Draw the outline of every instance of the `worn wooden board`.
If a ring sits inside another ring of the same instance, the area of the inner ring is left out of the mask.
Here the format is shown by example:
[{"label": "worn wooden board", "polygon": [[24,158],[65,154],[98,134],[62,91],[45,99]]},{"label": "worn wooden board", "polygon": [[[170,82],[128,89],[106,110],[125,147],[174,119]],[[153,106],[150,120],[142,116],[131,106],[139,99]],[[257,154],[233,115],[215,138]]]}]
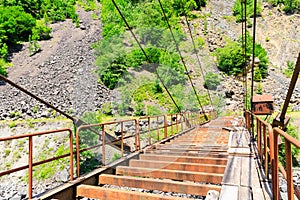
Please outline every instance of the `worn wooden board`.
[{"label": "worn wooden board", "polygon": [[245,156],[247,156],[251,155],[251,153],[250,148],[229,148],[227,152],[229,155]]},{"label": "worn wooden board", "polygon": [[251,191],[249,187],[244,187],[240,186],[239,189],[239,200],[252,200],[252,196]]},{"label": "worn wooden board", "polygon": [[253,187],[252,189],[253,199],[256,200],[265,200],[264,194],[263,193],[262,188],[258,187]]},{"label": "worn wooden board", "polygon": [[222,182],[222,185],[234,185],[238,186],[240,185],[241,171],[241,157],[231,156],[228,157],[227,165]]},{"label": "worn wooden board", "polygon": [[219,200],[238,200],[238,198],[239,186],[226,185],[222,185],[221,193],[220,196]]}]

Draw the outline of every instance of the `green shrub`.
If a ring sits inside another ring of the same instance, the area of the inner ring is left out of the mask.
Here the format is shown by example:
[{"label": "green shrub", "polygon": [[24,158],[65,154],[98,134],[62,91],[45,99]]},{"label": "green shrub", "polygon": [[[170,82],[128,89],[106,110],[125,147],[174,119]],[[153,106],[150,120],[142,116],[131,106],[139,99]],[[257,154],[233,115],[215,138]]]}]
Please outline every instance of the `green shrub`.
[{"label": "green shrub", "polygon": [[[233,15],[236,16],[236,21],[238,22],[242,22],[242,15],[244,15],[244,6],[243,4],[243,9],[241,7],[241,1],[237,0],[236,0],[233,9]],[[253,0],[249,0],[245,2],[247,3],[246,7],[247,11],[246,16],[247,16],[247,20],[249,20],[249,18],[254,16],[254,8],[253,6],[254,2]],[[261,2],[258,2],[257,5],[257,16],[260,16],[262,11],[262,9]],[[243,14],[242,12],[243,11]]]},{"label": "green shrub", "polygon": [[[238,41],[239,42],[230,42],[222,48],[217,49],[216,53],[218,62],[218,68],[222,71],[229,75],[233,74],[234,75],[240,74],[244,69],[244,58],[243,51],[241,43],[242,41],[240,37]],[[267,53],[265,49],[259,44],[255,44],[255,53],[254,51],[255,57],[259,58],[260,62],[259,66],[258,66],[260,74],[263,79],[267,77],[267,68],[268,62]],[[249,60],[252,53],[252,40],[253,38],[247,32],[247,46],[246,59]]]},{"label": "green shrub", "polygon": [[217,74],[210,72],[209,72],[205,75],[205,79],[204,86],[210,90],[216,90],[218,85],[219,85],[221,80],[219,78]]}]

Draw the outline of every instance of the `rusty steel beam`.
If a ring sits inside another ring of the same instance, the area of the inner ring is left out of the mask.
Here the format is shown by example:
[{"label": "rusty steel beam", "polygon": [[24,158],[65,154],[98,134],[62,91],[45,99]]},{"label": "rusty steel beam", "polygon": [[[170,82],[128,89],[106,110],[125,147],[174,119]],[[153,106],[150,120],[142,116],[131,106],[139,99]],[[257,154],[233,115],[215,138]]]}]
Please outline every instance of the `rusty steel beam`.
[{"label": "rusty steel beam", "polygon": [[173,162],[156,161],[134,160],[130,160],[129,166],[133,167],[150,168],[163,169],[174,170],[189,171],[202,172],[213,173],[224,174],[225,169],[227,165],[217,165],[203,164],[193,163]]},{"label": "rusty steel beam", "polygon": [[99,176],[99,184],[106,184],[120,186],[125,187],[141,188],[149,190],[157,190],[165,192],[173,192],[187,194],[206,196],[208,191],[211,190],[215,190],[219,192],[220,192],[221,188],[221,186],[214,185],[196,184],[192,182],[182,182],[169,180],[165,180],[145,178],[133,177],[128,176],[124,176],[108,175],[104,174]]},{"label": "rusty steel beam", "polygon": [[185,171],[173,170],[155,169],[151,168],[142,168],[134,167],[122,166],[118,166],[116,169],[116,174],[118,175],[137,176],[144,177],[159,178],[163,178],[175,180],[184,180],[198,182],[203,182],[208,183],[219,184],[221,183],[223,178],[223,174],[212,173],[196,172]]},{"label": "rusty steel beam", "polygon": [[296,84],[299,76],[300,68],[300,52],[298,56],[298,57],[294,70],[291,81],[289,87],[287,95],[285,101],[283,105],[283,108],[279,116],[278,114],[275,119],[273,121],[272,125],[275,126],[281,126],[283,130],[286,128],[289,121],[289,120],[290,119],[285,117],[289,103],[291,98]]},{"label": "rusty steel beam", "polygon": [[79,185],[81,186],[77,186],[77,197],[84,197],[100,199],[111,200],[117,200],[115,199],[122,200],[180,200],[184,198],[174,197],[164,196],[157,194],[142,193],[138,192],[121,190],[118,189],[104,188],[98,186],[84,185]]}]

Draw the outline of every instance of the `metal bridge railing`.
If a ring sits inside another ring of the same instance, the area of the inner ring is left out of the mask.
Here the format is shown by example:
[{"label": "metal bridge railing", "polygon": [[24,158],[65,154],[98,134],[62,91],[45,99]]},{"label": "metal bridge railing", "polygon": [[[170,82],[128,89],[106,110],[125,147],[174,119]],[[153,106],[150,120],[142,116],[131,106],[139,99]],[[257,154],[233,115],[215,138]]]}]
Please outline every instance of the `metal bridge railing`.
[{"label": "metal bridge railing", "polygon": [[[279,169],[283,176],[287,181],[288,197],[289,200],[294,200],[294,196],[295,194],[299,200],[300,198],[300,194],[297,188],[293,183],[292,164],[292,154],[291,147],[292,145],[300,149],[300,141],[287,134],[287,133],[278,128],[274,128],[268,123],[252,113],[246,110],[245,115],[246,125],[249,130],[252,128],[251,123],[251,118],[253,118],[255,128],[257,140],[257,147],[260,160],[264,163],[264,168],[265,174],[267,179],[269,179],[269,165],[270,165],[272,181],[272,194],[274,200],[280,200],[279,179]],[[285,150],[286,168],[279,162],[279,158],[278,147],[279,136],[283,137],[285,141]]]},{"label": "metal bridge railing", "polygon": [[[32,197],[33,175],[33,167],[36,166],[67,157],[71,158],[70,159],[70,179],[72,182],[73,178],[73,134],[71,130],[71,129],[66,128],[68,129],[62,129],[50,131],[40,132],[36,133],[26,134],[19,135],[6,137],[4,138],[0,138],[0,143],[24,138],[28,138],[28,164],[23,166],[0,172],[0,177],[6,175],[14,173],[23,170],[28,169],[28,198],[31,199]],[[44,135],[53,134],[60,134],[63,132],[68,132],[69,134],[69,145],[70,153],[50,158],[42,160],[38,162],[33,162],[33,152],[34,148],[33,143],[33,137],[36,137]]]},{"label": "metal bridge railing", "polygon": [[[68,128],[56,130],[12,136],[0,138],[0,144],[5,142],[24,138],[28,138],[28,164],[23,166],[3,171],[0,171],[0,177],[21,171],[22,170],[28,170],[28,198],[32,199],[33,177],[33,167],[68,157],[69,157],[70,167],[70,182],[75,178],[74,171],[75,167],[76,167],[77,179],[80,175],[80,166],[81,156],[84,152],[98,148],[100,148],[102,159],[101,165],[106,165],[105,155],[107,146],[118,147],[121,152],[121,156],[123,156],[126,148],[126,140],[131,140],[130,149],[128,153],[137,151],[146,146],[162,140],[170,136],[195,126],[208,122],[205,118],[203,114],[199,113],[186,112],[177,114],[146,117],[142,117],[137,119],[133,119],[97,124],[83,125],[78,127],[75,134],[75,142],[73,136],[74,132]],[[68,153],[35,162],[33,162],[33,154],[35,146],[33,141],[33,137],[51,134],[60,134],[66,131],[69,135],[69,148]],[[83,131],[90,131],[90,133],[94,134],[92,138],[87,137],[83,141],[91,141],[95,142],[91,146],[81,144],[80,139],[83,135]],[[112,132],[112,127],[116,127],[116,125],[120,125],[119,136],[118,138],[113,137],[109,138],[109,134],[105,132]],[[134,127],[134,133],[127,134],[124,128],[126,124],[131,123]],[[147,130],[140,130],[141,123],[147,124]],[[208,112],[210,119],[215,117],[215,112]],[[145,134],[146,138],[140,138]],[[156,126],[150,125],[155,122]],[[74,145],[77,148],[74,150]],[[155,139],[152,138],[156,135]],[[149,141],[146,144],[145,141]],[[76,166],[74,164],[76,161]]]}]

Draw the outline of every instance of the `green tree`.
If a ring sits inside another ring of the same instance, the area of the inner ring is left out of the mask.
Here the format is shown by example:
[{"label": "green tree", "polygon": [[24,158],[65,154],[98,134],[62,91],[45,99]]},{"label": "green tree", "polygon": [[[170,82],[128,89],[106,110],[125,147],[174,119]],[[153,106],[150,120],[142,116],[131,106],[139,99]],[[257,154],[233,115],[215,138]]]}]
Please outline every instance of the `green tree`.
[{"label": "green tree", "polygon": [[216,90],[218,85],[219,85],[221,80],[219,78],[217,74],[210,72],[208,72],[205,76],[205,80],[204,85],[205,87],[211,90]]},{"label": "green tree", "polygon": [[[233,9],[233,15],[236,16],[236,21],[238,22],[242,22],[242,16],[244,15],[244,11],[242,11],[245,9],[243,4],[243,9],[242,9],[241,5],[241,1],[240,0],[236,0]],[[254,16],[254,6],[253,8],[254,1],[252,0],[247,0],[246,3],[246,16],[249,21],[249,18]],[[261,2],[258,2],[257,5],[257,16],[260,16],[262,11]]]},{"label": "green tree", "polygon": [[27,41],[30,34],[31,36],[32,33],[32,28],[36,26],[36,22],[35,18],[31,15],[25,12],[23,8],[19,6],[12,6],[10,7],[0,6],[0,23],[2,27],[5,32],[6,38],[7,40],[3,42],[11,43],[13,44],[19,41]]}]

